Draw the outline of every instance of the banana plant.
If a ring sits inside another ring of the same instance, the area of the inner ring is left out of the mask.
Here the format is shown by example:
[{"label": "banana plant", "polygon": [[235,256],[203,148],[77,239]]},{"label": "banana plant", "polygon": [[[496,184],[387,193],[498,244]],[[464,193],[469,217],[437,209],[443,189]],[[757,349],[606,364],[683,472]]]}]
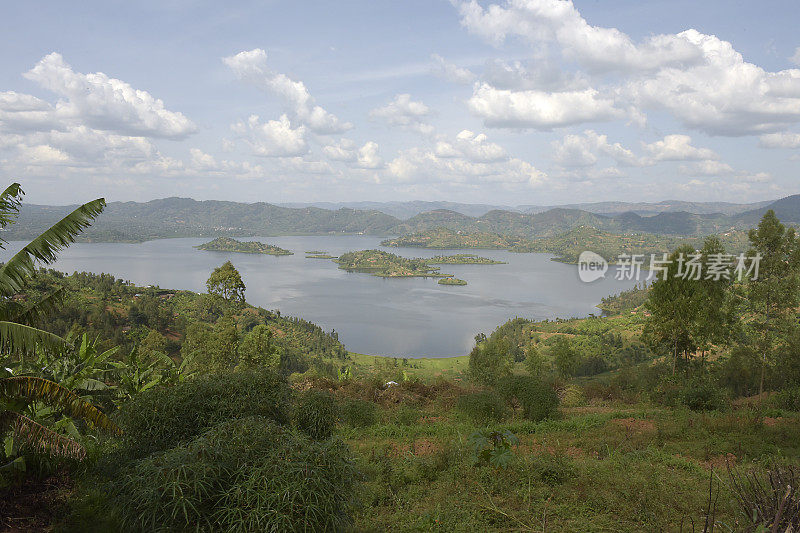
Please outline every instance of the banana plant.
[{"label": "banana plant", "polygon": [[[23,291],[36,271],[37,264],[52,264],[57,258],[57,254],[72,243],[75,239],[102,211],[107,203],[100,197],[77,208],[30,242],[0,267],[0,359],[24,367],[25,357],[60,356],[72,349],[69,342],[61,337],[34,326],[40,318],[60,303],[63,294],[57,291],[30,305],[19,304],[12,296]],[[36,411],[44,406],[54,409],[68,417],[85,419],[94,427],[113,432],[120,432],[107,416],[67,387],[53,381],[36,376],[14,375],[3,369],[5,376],[0,378],[0,436],[10,432],[16,449],[24,447],[52,455],[82,458],[86,453],[80,442],[34,420]],[[24,193],[19,183],[13,183],[0,194],[0,229],[4,229],[16,221]],[[0,240],[0,248],[5,248],[5,241]]]}]

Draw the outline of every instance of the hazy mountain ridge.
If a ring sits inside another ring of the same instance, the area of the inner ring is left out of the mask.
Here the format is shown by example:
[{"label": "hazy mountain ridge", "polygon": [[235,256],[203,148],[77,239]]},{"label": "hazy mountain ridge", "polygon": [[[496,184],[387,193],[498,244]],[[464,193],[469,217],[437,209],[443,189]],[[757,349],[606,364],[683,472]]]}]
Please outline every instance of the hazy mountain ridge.
[{"label": "hazy mountain ridge", "polygon": [[[346,234],[397,235],[442,227],[457,231],[492,233],[515,236],[533,237],[554,236],[580,226],[589,226],[605,231],[620,233],[636,232],[669,235],[702,235],[752,227],[768,208],[773,208],[783,222],[800,225],[800,195],[795,195],[734,215],[695,213],[683,211],[662,212],[648,217],[632,211],[617,214],[599,214],[579,209],[559,207],[536,213],[494,209],[476,217],[447,209],[438,209],[418,214],[403,220],[377,210],[360,210],[343,207],[337,210],[314,207],[290,208],[267,203],[242,203],[223,201],[200,201],[184,198],[169,198],[143,202],[111,202],[95,224],[85,232],[85,239],[95,241],[137,241],[169,237],[246,236],[268,236],[292,234]],[[77,206],[50,206],[23,204],[17,224],[6,229],[1,235],[8,240],[28,238],[41,232]]]}]

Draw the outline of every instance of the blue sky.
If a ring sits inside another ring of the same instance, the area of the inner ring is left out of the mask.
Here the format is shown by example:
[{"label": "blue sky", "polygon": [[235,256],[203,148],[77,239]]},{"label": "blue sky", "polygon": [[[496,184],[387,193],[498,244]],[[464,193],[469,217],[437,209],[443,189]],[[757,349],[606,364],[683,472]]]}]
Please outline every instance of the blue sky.
[{"label": "blue sky", "polygon": [[799,193],[797,173],[800,156],[800,43],[794,27],[800,10],[796,2],[686,2],[519,0],[486,1],[237,2],[234,8],[215,2],[18,2],[5,6],[0,26],[0,175],[23,183],[31,203],[71,203],[102,195],[112,200],[142,200],[175,195],[206,199],[278,202],[421,199],[504,204],[548,204],[608,200],[651,201],[669,199],[747,202]]}]

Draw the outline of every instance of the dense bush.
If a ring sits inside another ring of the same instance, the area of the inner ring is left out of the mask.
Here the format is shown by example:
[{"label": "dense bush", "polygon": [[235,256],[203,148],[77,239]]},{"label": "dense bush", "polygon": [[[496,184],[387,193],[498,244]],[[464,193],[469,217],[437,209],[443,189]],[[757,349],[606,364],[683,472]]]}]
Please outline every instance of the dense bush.
[{"label": "dense bush", "polygon": [[345,445],[338,441],[313,442],[297,431],[283,427],[264,417],[250,417],[221,423],[189,442],[140,460],[112,484],[111,493],[128,531],[328,531],[344,529],[351,524],[349,510],[356,475],[350,453]]},{"label": "dense bush", "polygon": [[339,406],[339,417],[342,422],[353,427],[368,427],[377,423],[378,419],[378,413],[376,404],[372,402],[359,399],[347,399]]},{"label": "dense bush", "polygon": [[671,407],[684,406],[695,411],[706,411],[724,409],[728,404],[728,399],[724,390],[706,378],[697,378],[687,382],[683,382],[673,379],[664,379],[656,389],[654,397],[661,404]]},{"label": "dense bush", "polygon": [[507,415],[507,409],[505,403],[495,392],[489,391],[480,392],[463,395],[458,398],[456,406],[457,410],[466,415],[473,423],[481,425],[487,425],[492,422],[498,422],[504,420]]},{"label": "dense bush", "polygon": [[262,416],[280,423],[288,422],[290,391],[285,381],[277,375],[268,371],[230,372],[200,377],[169,387],[149,390],[136,396],[122,408],[119,414],[119,423],[124,432],[125,446],[135,455],[142,455],[156,451],[164,450],[198,435],[208,428],[226,420],[251,416]]},{"label": "dense bush", "polygon": [[332,395],[325,391],[311,389],[300,395],[293,411],[293,419],[298,428],[312,438],[318,440],[325,440],[332,436],[338,416],[338,408]]},{"label": "dense bush", "polygon": [[774,407],[794,411],[800,411],[800,386],[795,386],[795,387],[782,390],[775,394],[771,399],[771,403]]},{"label": "dense bush", "polygon": [[513,375],[502,379],[498,383],[496,389],[500,396],[508,403],[512,405],[519,405],[522,409],[525,418],[534,421],[540,421],[553,415],[558,405],[558,395],[551,386],[536,378],[529,376]]}]

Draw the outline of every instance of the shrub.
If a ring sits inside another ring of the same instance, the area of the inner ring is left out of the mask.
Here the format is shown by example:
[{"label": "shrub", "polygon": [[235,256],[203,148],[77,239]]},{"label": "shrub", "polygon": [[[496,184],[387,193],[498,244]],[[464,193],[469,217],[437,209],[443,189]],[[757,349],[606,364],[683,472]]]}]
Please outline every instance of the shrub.
[{"label": "shrub", "polygon": [[338,411],[336,403],[332,395],[325,391],[310,389],[302,394],[297,401],[293,413],[294,421],[298,428],[314,440],[325,440],[331,437],[338,417]]},{"label": "shrub", "polygon": [[784,389],[772,396],[770,403],[776,408],[794,411],[800,411],[800,386],[794,386],[796,387]]},{"label": "shrub", "polygon": [[377,406],[373,402],[357,399],[346,399],[340,406],[339,411],[339,415],[342,422],[353,427],[367,427],[376,424],[378,420]]},{"label": "shrub", "polygon": [[569,385],[562,390],[561,399],[561,404],[566,407],[579,407],[586,404],[587,400],[583,390],[579,387],[575,385]]},{"label": "shrub", "polygon": [[717,410],[725,408],[727,404],[727,399],[722,389],[715,385],[708,382],[695,381],[689,383],[682,388],[679,395],[680,402],[691,410],[698,411]]},{"label": "shrub", "polygon": [[226,420],[251,416],[262,416],[280,423],[287,423],[290,391],[285,381],[277,375],[268,371],[230,372],[200,377],[165,388],[151,389],[136,396],[119,411],[119,423],[123,430],[126,447],[135,457],[166,449],[186,441],[215,425]]},{"label": "shrub", "polygon": [[506,406],[502,399],[496,393],[489,391],[480,392],[463,395],[458,398],[456,406],[457,410],[463,413],[474,423],[480,425],[487,425],[492,422],[498,422],[504,420],[507,415],[507,411]]},{"label": "shrub", "polygon": [[553,415],[558,404],[558,396],[552,387],[538,379],[530,376],[513,375],[502,379],[498,382],[497,391],[502,398],[511,405],[518,404],[522,409],[524,418],[534,421],[540,421]]},{"label": "shrub", "polygon": [[345,529],[351,524],[349,512],[356,474],[350,453],[345,445],[338,441],[313,442],[297,431],[281,426],[264,417],[250,417],[221,423],[190,442],[141,460],[111,484],[111,492],[127,531],[324,531]]}]

